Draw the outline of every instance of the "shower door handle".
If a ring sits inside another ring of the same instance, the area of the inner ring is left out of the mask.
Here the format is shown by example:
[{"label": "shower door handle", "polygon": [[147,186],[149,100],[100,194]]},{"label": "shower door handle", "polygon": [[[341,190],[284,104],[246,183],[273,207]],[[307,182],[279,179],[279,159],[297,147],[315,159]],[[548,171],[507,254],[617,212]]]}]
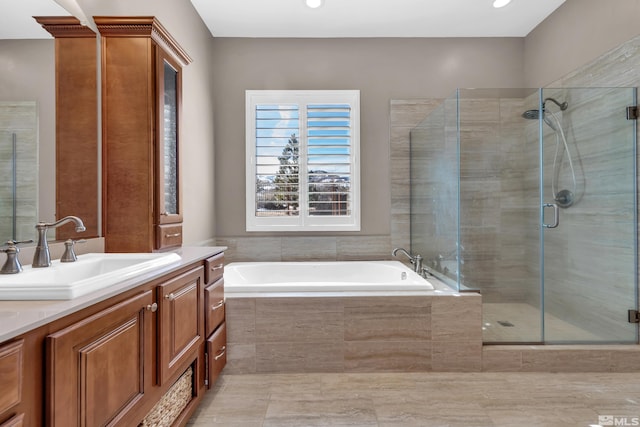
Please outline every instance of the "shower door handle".
[{"label": "shower door handle", "polygon": [[543,227],[548,228],[554,228],[558,227],[559,223],[559,208],[557,204],[553,203],[546,203],[542,205],[544,210],[544,208],[553,208],[554,210],[554,219],[552,224],[545,224],[543,219]]}]

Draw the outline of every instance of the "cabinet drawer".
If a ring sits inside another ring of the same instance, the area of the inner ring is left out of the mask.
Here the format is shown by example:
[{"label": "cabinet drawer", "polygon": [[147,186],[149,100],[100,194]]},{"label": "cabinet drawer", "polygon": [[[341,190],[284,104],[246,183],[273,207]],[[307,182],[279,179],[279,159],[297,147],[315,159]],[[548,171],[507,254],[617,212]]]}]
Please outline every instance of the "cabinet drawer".
[{"label": "cabinet drawer", "polygon": [[220,278],[217,282],[205,288],[205,327],[206,329],[205,336],[209,336],[225,319],[224,285],[224,279]]},{"label": "cabinet drawer", "polygon": [[5,411],[21,402],[23,369],[23,340],[20,340],[1,346],[0,347],[0,413]]},{"label": "cabinet drawer", "polygon": [[156,234],[157,249],[161,249],[179,246],[183,245],[182,244],[182,224],[173,224],[169,225],[158,225],[156,229]]},{"label": "cabinet drawer", "polygon": [[25,425],[24,422],[24,414],[20,414],[16,415],[0,425],[0,427],[22,427]]},{"label": "cabinet drawer", "polygon": [[205,280],[208,285],[216,281],[223,276],[224,270],[224,252],[217,255],[209,258],[205,260]]},{"label": "cabinet drawer", "polygon": [[226,363],[226,325],[224,322],[218,329],[207,341],[208,365],[208,388],[212,387]]},{"label": "cabinet drawer", "polygon": [[171,279],[160,285],[158,289],[159,320],[160,360],[160,380],[161,384],[174,375],[184,362],[193,357],[199,346],[204,341],[202,308],[203,302],[203,284],[204,272],[202,267],[200,266]]}]

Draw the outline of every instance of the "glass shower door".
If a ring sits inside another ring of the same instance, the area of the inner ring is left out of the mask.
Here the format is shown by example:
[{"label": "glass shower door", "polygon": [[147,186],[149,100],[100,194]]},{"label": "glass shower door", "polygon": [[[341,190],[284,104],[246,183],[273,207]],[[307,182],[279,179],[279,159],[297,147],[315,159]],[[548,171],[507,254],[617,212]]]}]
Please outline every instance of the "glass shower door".
[{"label": "glass shower door", "polygon": [[637,308],[636,255],[637,242],[636,191],[636,121],[626,119],[626,107],[636,105],[635,88],[572,88],[568,89],[542,89],[541,94],[543,115],[540,119],[542,173],[541,180],[541,237],[543,244],[541,269],[543,277],[543,342],[560,343],[637,342],[637,326],[628,322],[628,310]]}]

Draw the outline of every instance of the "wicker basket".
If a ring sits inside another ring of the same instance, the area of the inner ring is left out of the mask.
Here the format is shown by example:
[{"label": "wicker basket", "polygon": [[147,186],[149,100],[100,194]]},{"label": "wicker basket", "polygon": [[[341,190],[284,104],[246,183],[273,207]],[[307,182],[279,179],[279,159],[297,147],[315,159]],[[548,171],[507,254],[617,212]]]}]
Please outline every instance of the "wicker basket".
[{"label": "wicker basket", "polygon": [[193,383],[193,370],[190,366],[145,417],[140,426],[145,427],[170,427],[178,417],[191,400],[193,395],[192,385]]}]

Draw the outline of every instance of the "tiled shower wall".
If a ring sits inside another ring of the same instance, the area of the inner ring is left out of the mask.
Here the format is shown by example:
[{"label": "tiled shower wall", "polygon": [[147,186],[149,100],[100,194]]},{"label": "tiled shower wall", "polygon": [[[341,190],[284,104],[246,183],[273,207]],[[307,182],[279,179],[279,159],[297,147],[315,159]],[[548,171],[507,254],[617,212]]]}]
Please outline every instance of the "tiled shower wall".
[{"label": "tiled shower wall", "polygon": [[[525,181],[527,170],[537,163],[537,150],[528,148],[524,133],[522,113],[525,103],[522,97],[510,98],[497,91],[481,92],[460,91],[460,213],[463,283],[469,287],[482,289],[484,302],[538,302],[539,296],[536,275],[528,271],[529,260],[537,258],[537,251],[530,252],[523,242],[523,234],[529,230],[528,224],[536,224],[538,199],[537,192],[529,190]],[[412,134],[412,142],[403,126],[392,126],[392,144],[409,146],[411,142],[413,153],[412,174],[413,207],[412,218],[415,235],[411,244],[413,250],[422,254],[428,264],[441,253],[446,260],[453,259],[456,247],[458,162],[455,119],[452,126],[448,118],[456,115],[456,98],[444,100],[443,107],[432,113],[440,123],[433,123],[427,118]],[[420,111],[423,104],[416,101],[393,101],[392,110]],[[392,125],[396,117],[410,117],[406,114],[392,114]]]},{"label": "tiled shower wall", "polygon": [[16,135],[17,178],[16,183],[16,240],[26,240],[34,237],[33,226],[37,222],[38,144],[37,107],[35,101],[2,101],[0,105],[0,170],[4,171],[0,184],[0,237],[3,242],[13,238],[13,180],[12,175],[13,165],[13,134]]},{"label": "tiled shower wall", "polygon": [[[551,274],[558,276],[567,265],[554,263],[562,253],[571,253],[570,265],[579,280],[560,280],[546,286],[548,311],[558,313],[566,310],[569,297],[582,308],[571,315],[582,324],[588,324],[596,332],[601,325],[603,331],[612,331],[607,326],[608,318],[601,316],[604,306],[624,319],[627,309],[632,309],[632,278],[622,273],[634,262],[631,246],[633,217],[628,214],[632,201],[628,194],[632,187],[630,164],[626,157],[632,152],[627,149],[625,153],[622,141],[629,138],[618,134],[617,125],[624,126],[625,107],[633,102],[630,96],[612,96],[605,90],[599,90],[596,97],[587,91],[559,91],[559,96],[566,96],[569,103],[588,103],[589,107],[581,116],[568,116],[568,122],[572,124],[568,138],[576,141],[581,163],[577,168],[579,186],[583,178],[584,202],[561,213],[571,222],[571,227],[558,228],[559,233],[549,233],[545,248],[548,252],[546,258],[550,263]],[[553,83],[549,87],[640,87],[640,35],[606,54]],[[588,263],[581,254],[586,245],[595,241],[600,245],[599,255]],[[587,196],[594,193],[606,198],[605,209],[592,207],[587,201]],[[582,292],[585,283],[599,276],[605,280],[598,280],[589,294]],[[614,307],[611,296],[628,301],[628,306]],[[629,324],[621,332],[626,337],[633,333],[634,325]],[[594,156],[607,159],[608,164],[599,164],[591,162]],[[571,247],[565,246],[567,241],[571,241]],[[622,229],[619,224],[628,225]]]}]

